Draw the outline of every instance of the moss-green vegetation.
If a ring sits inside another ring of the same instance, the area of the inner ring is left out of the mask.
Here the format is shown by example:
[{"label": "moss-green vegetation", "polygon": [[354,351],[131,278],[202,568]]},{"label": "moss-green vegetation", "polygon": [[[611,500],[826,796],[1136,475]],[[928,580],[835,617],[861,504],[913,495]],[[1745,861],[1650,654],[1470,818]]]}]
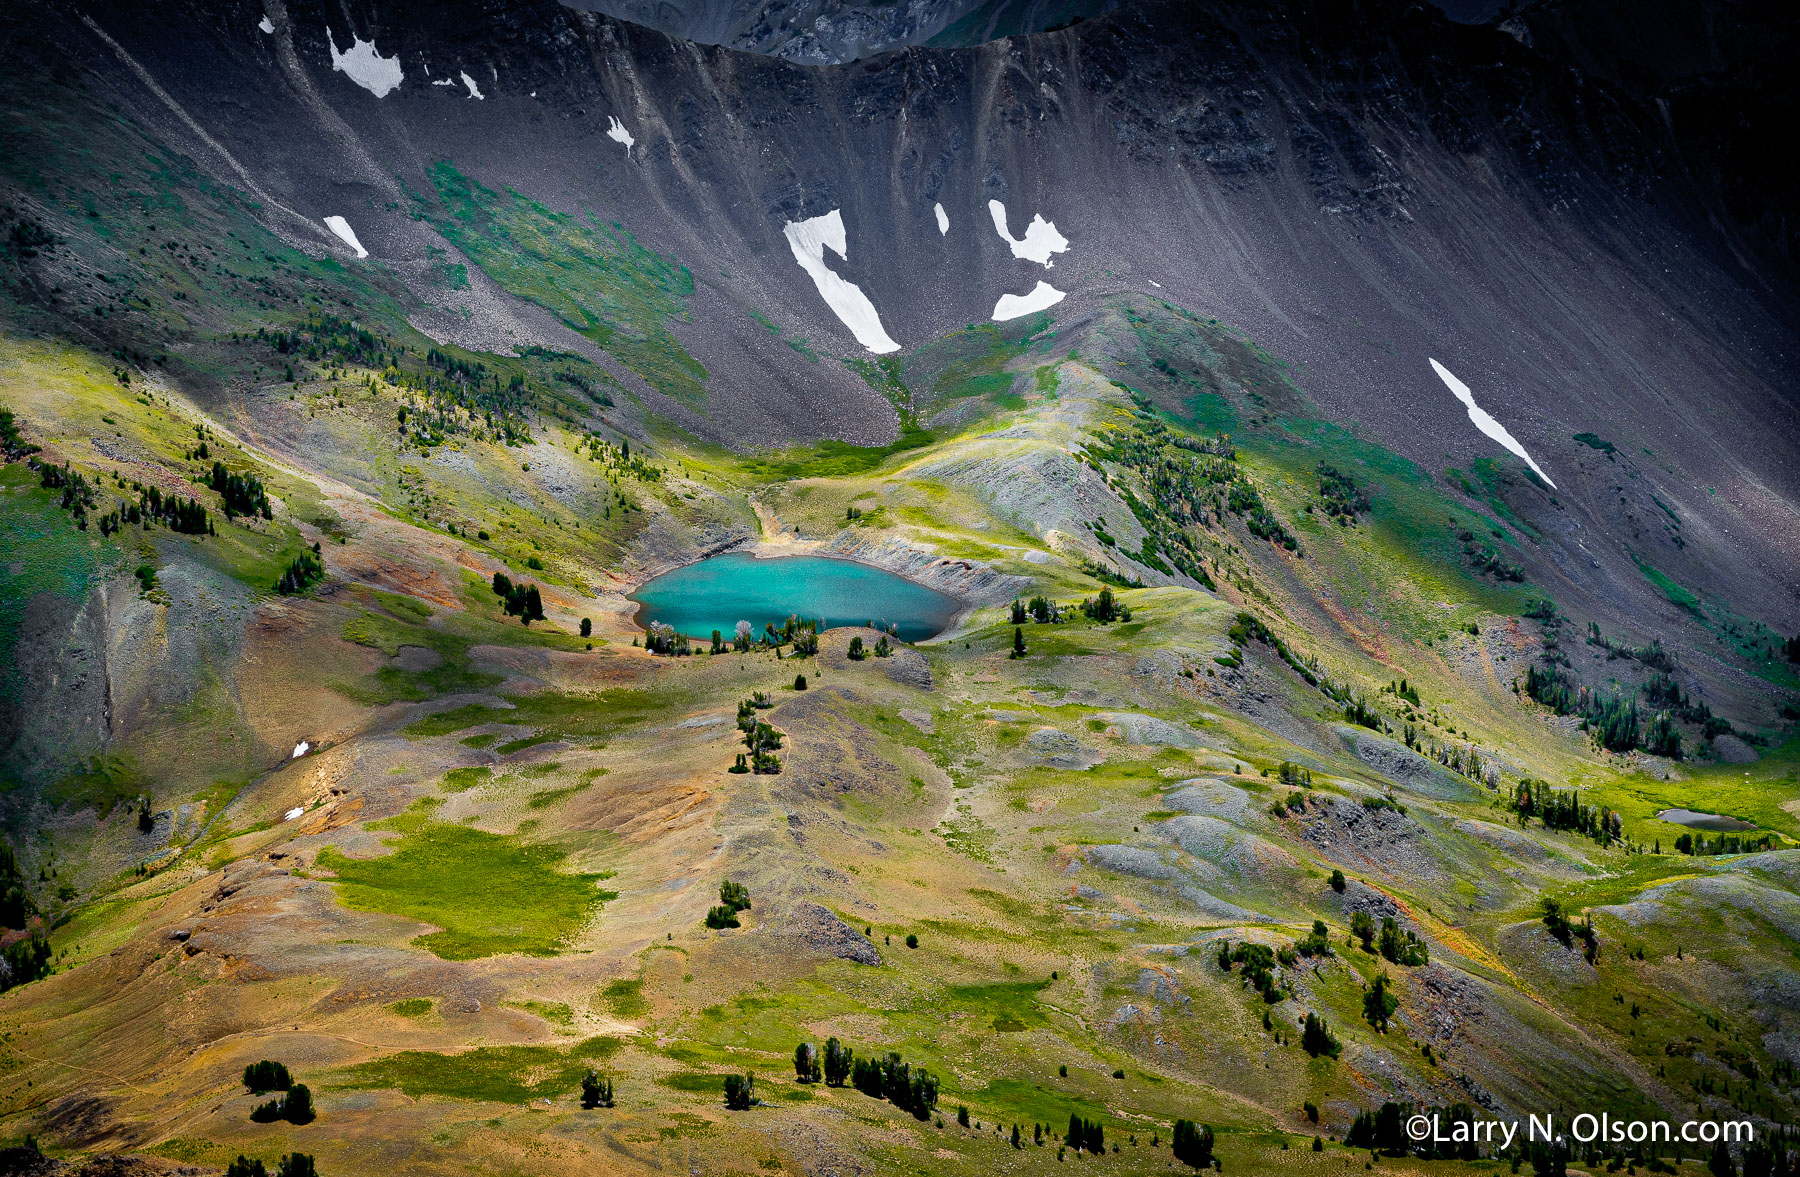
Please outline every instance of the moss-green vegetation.
[{"label": "moss-green vegetation", "polygon": [[662,701],[652,692],[628,689],[616,689],[590,695],[543,692],[509,698],[512,708],[473,704],[428,716],[407,726],[404,733],[416,739],[453,733],[479,724],[494,723],[547,728],[562,738],[589,738],[605,735],[618,727],[633,723],[655,714]]},{"label": "moss-green vegetation", "polygon": [[440,160],[427,172],[436,199],[414,196],[414,214],[431,222],[506,290],[541,305],[615,355],[661,392],[692,404],[704,403],[707,372],[682,346],[669,329],[669,320],[682,318],[694,285],[686,268],[642,246],[618,223],[604,221],[592,212],[562,213],[512,190],[496,192],[465,176],[453,163]]},{"label": "moss-green vegetation", "polygon": [[596,888],[601,875],[564,873],[566,855],[550,846],[522,844],[518,839],[420,819],[394,845],[392,854],[358,861],[328,848],[319,855],[319,866],[335,872],[340,899],[349,906],[435,924],[443,930],[418,937],[413,943],[445,959],[464,960],[504,953],[551,956],[584,927],[598,905],[616,894]]},{"label": "moss-green vegetation", "polygon": [[748,458],[741,463],[743,471],[754,478],[772,480],[837,477],[863,473],[875,469],[892,456],[932,444],[933,435],[927,430],[909,424],[902,427],[895,441],[885,446],[860,446],[829,439],[812,444]]},{"label": "moss-green vegetation", "polygon": [[615,1016],[627,1019],[637,1019],[647,1016],[650,1011],[650,1003],[643,995],[643,981],[636,978],[620,978],[608,983],[599,993],[599,998]]},{"label": "moss-green vegetation", "polygon": [[565,1049],[542,1046],[507,1046],[483,1047],[454,1054],[419,1051],[402,1052],[346,1068],[334,1086],[342,1088],[393,1088],[415,1099],[426,1096],[519,1105],[538,1099],[564,1096],[576,1089],[587,1070],[604,1064],[621,1046],[617,1038],[595,1036]]},{"label": "moss-green vegetation", "polygon": [[469,658],[470,638],[447,630],[378,613],[365,611],[345,624],[344,640],[375,649],[392,658],[408,645],[426,649],[437,655],[437,664],[425,670],[409,671],[397,666],[383,666],[376,671],[373,684],[349,681],[342,689],[360,702],[378,703],[402,700],[421,700],[440,694],[479,690],[500,683],[502,676],[474,669]]}]

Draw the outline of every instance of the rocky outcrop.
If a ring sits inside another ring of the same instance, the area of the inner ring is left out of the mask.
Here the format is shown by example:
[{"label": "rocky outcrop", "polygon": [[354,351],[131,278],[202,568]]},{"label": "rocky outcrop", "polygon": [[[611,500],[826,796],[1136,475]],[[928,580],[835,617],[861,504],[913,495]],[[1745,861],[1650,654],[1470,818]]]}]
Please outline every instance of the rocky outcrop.
[{"label": "rocky outcrop", "polygon": [[871,966],[881,964],[880,954],[871,941],[822,905],[808,901],[798,905],[782,929],[783,935],[796,941],[810,951]]},{"label": "rocky outcrop", "polygon": [[847,531],[841,533],[822,549],[822,554],[846,558],[879,567],[974,605],[996,605],[1010,601],[1033,585],[1031,579],[1001,573],[980,562],[959,558],[943,557],[927,547],[897,539],[872,539]]}]

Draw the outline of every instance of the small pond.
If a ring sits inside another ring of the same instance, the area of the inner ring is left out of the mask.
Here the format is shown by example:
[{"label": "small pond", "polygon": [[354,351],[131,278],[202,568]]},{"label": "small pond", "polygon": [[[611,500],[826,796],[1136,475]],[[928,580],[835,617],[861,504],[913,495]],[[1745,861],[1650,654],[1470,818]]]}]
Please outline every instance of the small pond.
[{"label": "small pond", "polygon": [[779,626],[789,615],[823,619],[827,628],[873,622],[884,628],[892,624],[901,640],[918,641],[944,631],[962,607],[960,600],[873,566],[836,558],[801,556],[760,559],[745,553],[726,553],[671,571],[648,582],[629,597],[640,606],[634,618],[641,627],[655,620],[704,642],[716,628],[729,640],[739,620],[748,621],[758,635],[769,621]]},{"label": "small pond", "polygon": [[1662,810],[1656,815],[1659,819],[1694,829],[1717,832],[1743,831],[1757,828],[1754,824],[1732,817],[1694,811],[1682,808]]}]

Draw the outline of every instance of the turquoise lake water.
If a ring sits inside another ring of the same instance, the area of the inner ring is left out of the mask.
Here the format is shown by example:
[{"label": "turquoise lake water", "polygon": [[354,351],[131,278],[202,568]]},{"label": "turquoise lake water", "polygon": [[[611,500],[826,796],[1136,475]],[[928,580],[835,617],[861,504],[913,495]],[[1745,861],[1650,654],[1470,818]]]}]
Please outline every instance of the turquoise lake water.
[{"label": "turquoise lake water", "polygon": [[716,628],[729,640],[739,620],[747,620],[758,635],[769,621],[779,626],[789,615],[824,619],[827,628],[873,622],[880,626],[896,625],[899,638],[912,642],[933,636],[945,629],[963,605],[957,599],[878,568],[847,560],[810,556],[759,559],[743,553],[728,553],[682,567],[649,581],[629,598],[639,603],[636,620],[641,626],[657,620],[691,637],[706,640]]}]

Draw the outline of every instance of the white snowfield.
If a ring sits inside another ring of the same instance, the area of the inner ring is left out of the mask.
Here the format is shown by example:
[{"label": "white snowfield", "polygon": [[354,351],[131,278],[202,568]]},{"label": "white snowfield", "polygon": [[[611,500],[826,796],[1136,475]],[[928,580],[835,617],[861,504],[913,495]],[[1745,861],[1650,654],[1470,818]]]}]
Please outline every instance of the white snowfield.
[{"label": "white snowfield", "polygon": [[346,219],[342,216],[333,215],[324,218],[325,225],[340,239],[353,249],[359,259],[369,256]]},{"label": "white snowfield", "polygon": [[997,302],[992,316],[995,322],[1003,322],[1042,310],[1057,304],[1066,297],[1066,293],[1056,289],[1046,282],[1040,280],[1032,291],[1025,295],[1004,294]]},{"label": "white snowfield", "polygon": [[311,747],[309,741],[301,740],[294,748],[291,758],[298,758],[304,755]]},{"label": "white snowfield", "polygon": [[947,234],[949,227],[949,220],[946,212],[940,202],[933,205],[936,219],[941,235]]},{"label": "white snowfield", "polygon": [[801,222],[786,222],[784,232],[795,259],[813,280],[820,294],[861,345],[872,353],[883,354],[898,350],[899,346],[884,330],[875,307],[858,286],[843,279],[825,264],[824,253],[827,248],[846,259],[846,232],[839,209]]},{"label": "white snowfield", "polygon": [[433,80],[431,85],[441,87],[453,87],[456,83],[454,79],[445,78]]},{"label": "white snowfield", "polygon": [[259,23],[258,27],[264,34],[272,34],[274,31],[274,26],[270,18],[265,14]]},{"label": "white snowfield", "polygon": [[1477,404],[1470,389],[1459,379],[1435,359],[1428,357],[1429,363],[1448,388],[1466,408],[1471,421],[1478,429],[1524,461],[1554,490],[1555,485],[1510,432],[1486,411]]},{"label": "white snowfield", "polygon": [[374,42],[362,40],[354,35],[352,46],[341,54],[335,44],[335,39],[327,25],[328,44],[334,70],[345,72],[352,80],[379,98],[384,97],[403,82],[403,73],[398,56],[383,58],[377,51]]},{"label": "white snowfield", "polygon": [[629,154],[630,149],[635,143],[635,139],[621,121],[615,116],[609,116],[609,126],[606,133],[608,138],[623,145]]},{"label": "white snowfield", "polygon": [[1054,264],[1050,259],[1052,254],[1067,251],[1070,243],[1057,230],[1054,224],[1045,220],[1041,214],[1036,214],[1026,230],[1023,240],[1013,238],[1010,232],[1005,204],[997,200],[990,200],[988,205],[997,234],[1009,244],[1014,257],[1028,259],[1049,268]]},{"label": "white snowfield", "polygon": [[290,821],[304,814],[304,807],[295,807],[286,812],[283,819],[285,821]]},{"label": "white snowfield", "polygon": [[461,71],[460,76],[462,81],[467,88],[472,97],[478,100],[484,100],[484,96],[474,79],[465,71]]}]

